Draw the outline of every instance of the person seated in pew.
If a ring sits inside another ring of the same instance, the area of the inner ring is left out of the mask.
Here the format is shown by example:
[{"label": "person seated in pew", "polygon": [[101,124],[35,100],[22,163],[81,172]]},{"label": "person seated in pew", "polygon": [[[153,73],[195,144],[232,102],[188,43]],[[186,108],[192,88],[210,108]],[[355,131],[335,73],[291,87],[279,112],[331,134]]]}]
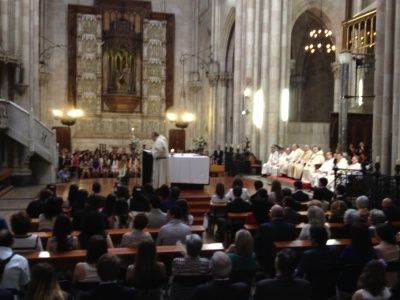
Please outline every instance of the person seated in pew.
[{"label": "person seated in pew", "polygon": [[53,236],[47,240],[46,251],[68,251],[72,250],[79,249],[79,242],[77,237],[71,235],[72,229],[72,223],[69,217],[64,214],[59,214],[56,218],[54,225],[53,232]]},{"label": "person seated in pew", "polygon": [[99,259],[103,254],[107,253],[107,243],[104,237],[99,235],[94,235],[89,238],[86,251],[86,262],[80,262],[76,264],[73,274],[73,282],[99,282],[100,280],[99,275],[98,277],[97,269],[96,265]]},{"label": "person seated in pew", "polygon": [[249,212],[250,210],[250,204],[242,198],[241,197],[243,193],[243,191],[242,187],[238,185],[233,188],[233,197],[231,201],[227,203],[227,212],[230,213],[236,213]]},{"label": "person seated in pew", "polygon": [[334,194],[334,199],[339,200],[345,201],[348,206],[348,208],[352,208],[352,203],[347,201],[346,188],[344,185],[340,184],[338,184],[335,189]]},{"label": "person seated in pew", "polygon": [[263,182],[259,180],[258,180],[254,181],[255,194],[254,192],[254,194],[250,196],[250,202],[258,196],[258,191],[262,189],[263,187]]},{"label": "person seated in pew", "polygon": [[304,225],[299,235],[298,239],[301,240],[305,240],[310,239],[310,229],[313,227],[324,227],[327,232],[329,238],[331,235],[329,227],[326,223],[326,218],[324,210],[322,208],[315,206],[310,206],[307,211],[308,223]]},{"label": "person seated in pew", "polygon": [[328,221],[331,223],[340,223],[344,222],[344,216],[346,209],[347,211],[347,206],[345,202],[341,200],[335,200],[331,203],[330,208],[330,214],[328,217]]},{"label": "person seated in pew", "polygon": [[257,191],[256,196],[256,197],[250,199],[250,206],[251,214],[249,214],[246,220],[246,224],[255,224],[260,225],[264,223],[269,221],[268,213],[272,205],[268,199],[268,191],[262,188]]},{"label": "person seated in pew", "polygon": [[150,196],[150,200],[151,208],[150,212],[147,213],[148,223],[148,227],[156,228],[160,228],[161,227],[167,223],[167,214],[161,211],[161,203],[160,198],[156,195],[152,195],[154,196]]},{"label": "person seated in pew", "polygon": [[311,286],[309,282],[305,280],[296,278],[293,276],[296,268],[297,259],[296,254],[292,249],[285,249],[277,253],[275,260],[276,277],[272,279],[265,279],[257,283],[254,296],[254,300],[266,300],[264,299],[273,300],[306,300],[311,299]]},{"label": "person seated in pew", "polygon": [[335,285],[337,273],[337,267],[340,251],[335,247],[326,245],[328,238],[328,232],[324,226],[314,226],[310,228],[310,238],[312,246],[312,249],[304,252],[303,253],[296,271],[296,277],[303,278],[311,283],[312,291],[312,300],[321,300],[328,299],[333,296],[335,296]]},{"label": "person seated in pew", "polygon": [[[382,259],[387,263],[394,262],[399,262],[400,256],[400,248],[397,243],[396,235],[396,231],[390,223],[379,224],[376,228],[377,237],[379,244],[374,247],[377,255],[377,258]],[[392,271],[387,271],[386,274],[386,279],[388,287],[394,287],[398,279],[398,272]]]},{"label": "person seated in pew", "polygon": [[50,190],[46,189],[42,189],[39,193],[37,199],[32,200],[28,205],[26,209],[27,214],[32,218],[38,218],[40,214],[44,212],[45,205],[48,199],[49,199],[54,196],[52,192]]},{"label": "person seated in pew", "polygon": [[352,300],[367,300],[376,299],[381,300],[394,299],[396,298],[391,298],[391,293],[386,284],[385,275],[385,266],[383,262],[379,260],[373,260],[366,264],[360,277],[358,281],[358,285],[360,288],[353,294]]},{"label": "person seated in pew", "polygon": [[363,222],[367,222],[368,221],[369,213],[369,200],[367,196],[363,195],[356,198],[356,200],[355,205],[360,215],[360,217]]},{"label": "person seated in pew", "polygon": [[181,191],[177,186],[173,186],[172,188],[171,186],[170,192],[168,198],[161,202],[161,207],[162,211],[166,212],[168,211],[170,207],[174,206],[179,198]]},{"label": "person seated in pew", "polygon": [[42,251],[43,249],[42,243],[40,237],[35,234],[28,233],[31,226],[31,219],[27,213],[21,210],[20,212],[13,214],[10,219],[11,223],[11,228],[14,234],[14,238],[12,248],[14,252],[19,253],[34,251]]},{"label": "person seated in pew", "polygon": [[120,200],[117,200],[114,207],[114,211],[110,219],[111,220],[110,227],[115,229],[128,228],[132,228],[133,214],[129,211],[129,207],[127,201],[123,199],[118,199]]},{"label": "person seated in pew", "polygon": [[271,184],[271,192],[268,194],[269,200],[273,206],[275,204],[282,205],[283,196],[281,183],[280,182],[279,180],[273,180]]},{"label": "person seated in pew", "polygon": [[113,248],[114,246],[112,241],[110,235],[106,233],[104,224],[102,216],[99,212],[92,211],[87,212],[83,221],[82,229],[80,234],[78,238],[80,244],[83,249],[86,249],[89,238],[94,235],[99,235],[103,236],[106,240],[109,248]]},{"label": "person seated in pew", "polygon": [[[73,215],[73,229],[83,231],[82,227],[84,226],[85,220],[87,216],[93,213],[99,214],[99,218],[105,229],[109,229],[110,225],[107,218],[104,214],[100,213],[101,207],[102,197],[95,195],[91,195],[87,198],[87,202],[83,209],[76,211]],[[82,190],[82,200],[86,199],[85,198],[85,194],[87,194],[87,190]]]},{"label": "person seated in pew", "polygon": [[72,198],[75,199],[73,202],[70,202],[71,211],[71,215],[73,222],[73,230],[81,230],[84,215],[86,212],[86,207],[88,200],[89,194],[87,190],[83,189],[79,189],[76,194],[76,197]]},{"label": "person seated in pew", "polygon": [[134,186],[132,190],[132,195],[128,202],[129,202],[129,208],[131,211],[140,212],[149,212],[150,210],[150,206],[149,199],[145,193],[144,188],[139,186]]},{"label": "person seated in pew", "polygon": [[191,228],[187,225],[181,220],[182,216],[182,212],[180,207],[173,205],[168,211],[167,215],[168,223],[162,226],[158,235],[157,240],[157,245],[175,245],[177,241],[184,242],[187,235],[191,234]]},{"label": "person seated in pew", "polygon": [[190,226],[193,224],[194,220],[193,214],[192,216],[189,211],[189,207],[188,202],[184,199],[179,199],[176,203],[177,206],[181,208],[182,214],[182,221],[186,224]]},{"label": "person seated in pew", "polygon": [[297,225],[301,223],[301,216],[296,210],[296,202],[294,198],[290,196],[285,196],[283,199],[283,208],[284,206],[283,215],[283,220],[294,225]]},{"label": "person seated in pew", "polygon": [[295,200],[296,201],[302,203],[300,202],[305,202],[309,201],[309,197],[303,190],[303,183],[299,180],[298,180],[294,182],[294,190],[295,190],[292,196]]},{"label": "person seated in pew", "polygon": [[295,225],[288,223],[283,220],[283,208],[278,205],[274,205],[270,211],[270,222],[261,225],[257,234],[255,238],[255,251],[257,259],[260,264],[265,270],[271,274],[274,274],[273,264],[274,241],[290,241],[296,239]]},{"label": "person seated in pew", "polygon": [[232,265],[230,258],[224,253],[220,251],[216,251],[213,255],[210,260],[210,268],[213,280],[205,284],[199,286],[195,289],[191,299],[194,300],[219,300],[223,299],[236,300],[248,300],[250,288],[244,283],[232,283],[229,276],[230,276]]},{"label": "person seated in pew", "polygon": [[376,226],[377,226],[386,222],[386,217],[383,211],[378,209],[372,209],[369,213],[368,220],[367,224],[369,224],[369,228],[371,236],[372,237],[376,237]]},{"label": "person seated in pew", "polygon": [[31,276],[31,280],[28,285],[26,294],[24,299],[42,299],[61,300],[65,300],[70,299],[68,294],[60,288],[57,279],[57,274],[54,268],[50,264],[46,263],[39,263],[32,268]]},{"label": "person seated in pew", "polygon": [[250,286],[256,271],[256,264],[257,266],[256,256],[254,252],[254,243],[253,238],[251,234],[248,230],[243,229],[236,232],[234,244],[231,244],[226,251],[227,255],[231,259],[232,267],[230,277],[233,282],[244,282]]},{"label": "person seated in pew", "polygon": [[110,225],[112,221],[112,217],[114,210],[115,204],[117,200],[117,198],[115,194],[114,193],[110,193],[106,198],[105,200],[105,204],[101,211],[102,214],[106,216],[108,224],[108,227],[112,227]]},{"label": "person seated in pew", "polygon": [[113,255],[109,254],[103,254],[100,258],[97,264],[97,272],[99,277],[101,281],[97,287],[91,291],[87,292],[83,292],[80,298],[82,300],[111,300],[115,299],[122,300],[129,300],[136,299],[136,293],[135,289],[121,285],[116,281],[119,279],[121,272],[121,262],[118,256]]},{"label": "person seated in pew", "polygon": [[390,198],[384,198],[381,203],[382,207],[383,210],[386,216],[387,220],[391,222],[400,221],[400,208],[396,206],[392,199]]},{"label": "person seated in pew", "polygon": [[211,204],[220,203],[227,203],[228,201],[228,200],[225,195],[225,187],[223,183],[220,182],[216,184],[215,191],[211,198]]},{"label": "person seated in pew", "polygon": [[234,187],[239,186],[241,189],[242,193],[240,196],[241,199],[245,201],[249,201],[250,199],[250,195],[246,187],[245,189],[244,186],[243,182],[240,177],[235,177],[233,181],[232,182],[232,188],[230,189],[229,190],[225,197],[229,200],[227,201],[233,201],[236,196],[235,196],[233,191]]},{"label": "person seated in pew", "polygon": [[57,197],[48,199],[45,205],[43,213],[39,215],[38,227],[38,231],[52,231],[56,217],[61,213],[62,213],[62,206],[63,202],[62,198]]},{"label": "person seated in pew", "polygon": [[157,250],[154,242],[147,240],[141,242],[138,246],[134,264],[127,267],[126,280],[128,284],[134,286],[137,292],[137,299],[142,299],[139,294],[147,295],[150,298],[142,298],[145,299],[160,299],[161,287],[167,282],[167,278],[165,265],[161,262],[157,261]]},{"label": "person seated in pew", "polygon": [[14,253],[11,247],[13,243],[13,234],[8,230],[4,229],[0,231],[0,259],[3,263],[4,267],[3,273],[0,279],[0,289],[6,289],[13,290],[13,293],[17,293],[23,291],[30,280],[30,273],[29,266],[28,262],[26,258],[18,254]]},{"label": "person seated in pew", "polygon": [[371,260],[376,258],[376,253],[373,247],[368,228],[368,226],[364,223],[357,222],[352,225],[350,232],[351,243],[343,249],[339,259],[339,268],[341,269],[337,281],[337,295],[338,299],[346,299],[352,296],[352,294],[357,290],[357,280],[362,270],[363,266]]},{"label": "person seated in pew", "polygon": [[326,201],[329,203],[330,203],[334,195],[332,191],[331,191],[327,188],[328,180],[324,177],[323,177],[319,179],[318,186],[314,191],[312,199],[316,199],[322,201]]},{"label": "person seated in pew", "polygon": [[148,232],[144,232],[144,228],[148,225],[148,219],[146,215],[142,213],[136,215],[133,221],[133,228],[132,232],[125,233],[122,237],[121,245],[119,246],[124,247],[134,247],[138,246],[141,241],[148,240],[153,241],[151,234]]},{"label": "person seated in pew", "polygon": [[344,214],[343,219],[344,226],[338,230],[336,230],[336,238],[340,238],[342,239],[346,238],[350,238],[350,233],[352,225],[356,223],[361,221],[360,215],[358,211],[354,209],[347,209]]}]

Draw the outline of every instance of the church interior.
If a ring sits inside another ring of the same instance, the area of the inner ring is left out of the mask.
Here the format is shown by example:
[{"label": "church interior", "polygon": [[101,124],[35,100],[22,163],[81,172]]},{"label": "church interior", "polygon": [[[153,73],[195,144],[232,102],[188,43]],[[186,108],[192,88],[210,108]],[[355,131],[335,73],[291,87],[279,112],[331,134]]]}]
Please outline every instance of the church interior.
[{"label": "church interior", "polygon": [[400,86],[395,83],[400,77],[400,1],[386,0],[0,0],[0,299],[141,299],[145,300],[214,299],[316,299],[400,299]]}]

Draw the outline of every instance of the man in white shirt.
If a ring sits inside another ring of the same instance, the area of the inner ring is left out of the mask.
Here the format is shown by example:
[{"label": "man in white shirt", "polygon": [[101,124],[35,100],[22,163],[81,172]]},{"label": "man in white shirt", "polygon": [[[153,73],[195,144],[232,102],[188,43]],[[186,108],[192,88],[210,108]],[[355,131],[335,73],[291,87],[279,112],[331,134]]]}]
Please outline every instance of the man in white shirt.
[{"label": "man in white shirt", "polygon": [[[337,152],[336,154],[335,152],[336,166],[338,170],[337,172],[338,174],[342,173],[345,173],[345,170],[348,169],[348,162],[346,158],[344,158],[342,152]],[[333,191],[335,176],[333,171],[331,174],[326,177],[328,181],[328,183],[327,187]]]},{"label": "man in white shirt", "polygon": [[312,185],[313,187],[317,187],[318,185],[319,179],[323,177],[327,177],[328,175],[332,174],[334,165],[334,159],[332,153],[333,152],[326,152],[325,155],[325,161],[321,166],[312,176]]},{"label": "man in white shirt", "polygon": [[5,266],[3,275],[0,282],[0,289],[12,289],[18,291],[23,290],[25,286],[29,283],[30,279],[30,274],[28,261],[22,255],[14,254],[11,247],[13,243],[13,237],[10,231],[4,229],[0,231],[0,261],[8,261]]},{"label": "man in white shirt", "polygon": [[157,245],[176,245],[177,240],[184,243],[187,235],[191,234],[191,230],[189,226],[183,223],[182,219],[181,221],[182,213],[180,207],[174,205],[168,210],[167,217],[169,222],[161,227],[157,239]]},{"label": "man in white shirt", "polygon": [[152,180],[152,184],[154,188],[158,188],[164,184],[169,185],[169,152],[167,139],[163,136],[157,133],[158,132],[153,132],[152,138],[153,138],[152,154],[153,158],[153,167]]},{"label": "man in white shirt", "polygon": [[264,176],[270,176],[272,173],[272,167],[277,165],[279,161],[279,154],[277,145],[273,145],[272,147],[271,145],[271,152],[270,154],[267,162],[263,164],[261,173],[263,177]]},{"label": "man in white shirt", "polygon": [[361,174],[362,167],[360,163],[359,162],[359,157],[357,155],[353,155],[351,159],[351,163],[348,167],[349,173],[348,171],[348,175],[361,175],[362,173]]}]

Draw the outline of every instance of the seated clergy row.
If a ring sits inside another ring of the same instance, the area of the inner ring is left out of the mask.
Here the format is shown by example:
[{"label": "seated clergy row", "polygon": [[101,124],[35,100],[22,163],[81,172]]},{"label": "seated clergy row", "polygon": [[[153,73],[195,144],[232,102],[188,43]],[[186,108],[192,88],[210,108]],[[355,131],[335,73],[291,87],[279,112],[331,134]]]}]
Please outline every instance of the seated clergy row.
[{"label": "seated clergy row", "polygon": [[311,184],[313,186],[317,186],[319,179],[323,177],[327,178],[329,183],[333,182],[334,178],[334,161],[336,158],[336,167],[339,169],[346,169],[350,172],[356,172],[361,170],[361,165],[359,161],[359,157],[355,154],[351,159],[351,164],[349,164],[346,158],[344,158],[342,152],[336,152],[333,156],[332,152],[327,152],[324,154],[320,147],[314,145],[311,150],[310,145],[305,145],[303,149],[300,148],[298,144],[294,144],[289,148],[284,148],[277,145],[273,145],[267,162],[263,164],[262,172],[262,176],[286,176],[297,180],[301,179],[302,182]]}]

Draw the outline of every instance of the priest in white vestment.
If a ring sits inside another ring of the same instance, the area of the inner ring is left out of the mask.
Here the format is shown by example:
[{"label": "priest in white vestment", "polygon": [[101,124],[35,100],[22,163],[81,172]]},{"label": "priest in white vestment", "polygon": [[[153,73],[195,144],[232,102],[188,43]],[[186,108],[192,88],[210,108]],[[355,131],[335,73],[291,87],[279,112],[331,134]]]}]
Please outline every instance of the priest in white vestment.
[{"label": "priest in white vestment", "polygon": [[152,136],[154,142],[152,147],[153,165],[152,180],[152,184],[154,188],[158,188],[164,184],[168,185],[170,184],[169,179],[169,152],[167,139],[164,136],[160,135],[155,131]]},{"label": "priest in white vestment", "polygon": [[323,153],[323,152],[320,147],[316,146],[315,145],[312,149],[313,153],[310,159],[306,164],[303,170],[302,178],[302,182],[309,183],[312,181],[313,176],[316,171],[316,165],[320,165],[321,166],[325,160]]},{"label": "priest in white vestment", "polygon": [[304,151],[302,155],[290,166],[289,165],[287,176],[294,179],[300,179],[305,165],[310,159],[313,152],[312,151],[309,145],[305,145],[303,149],[304,149]]},{"label": "priest in white vestment", "polygon": [[264,176],[268,176],[272,174],[272,167],[277,165],[279,161],[279,154],[277,145],[273,145],[272,147],[271,145],[271,152],[270,154],[267,162],[263,164],[261,173],[263,177]]},{"label": "priest in white vestment", "polygon": [[348,167],[348,175],[362,175],[362,171],[361,173],[362,168],[361,164],[359,162],[359,156],[355,155],[353,155],[351,159],[351,163]]},{"label": "priest in white vestment", "polygon": [[333,174],[334,160],[332,153],[333,152],[329,152],[325,153],[325,161],[321,166],[312,176],[311,184],[313,188],[318,186],[319,179],[324,177],[327,178],[327,176]]},{"label": "priest in white vestment", "polygon": [[[346,172],[345,170],[348,169],[348,162],[346,158],[344,158],[342,153],[340,152],[336,153],[335,154],[335,158],[337,163],[336,166],[338,169],[337,173],[339,174],[343,173],[342,174]],[[328,175],[327,178],[328,182],[328,186],[326,186],[332,190],[333,190],[335,177],[334,172],[331,173],[333,174]]]},{"label": "priest in white vestment", "polygon": [[303,154],[303,150],[300,148],[298,144],[294,144],[291,146],[291,150],[293,150],[288,154],[286,158],[286,162],[284,163],[280,169],[280,173],[286,175],[290,166]]},{"label": "priest in white vestment", "polygon": [[278,163],[277,165],[272,167],[272,176],[281,176],[282,173],[281,172],[282,167],[286,164],[286,159],[287,157],[291,152],[290,148],[286,148],[280,147],[278,151],[279,151],[278,159]]}]

